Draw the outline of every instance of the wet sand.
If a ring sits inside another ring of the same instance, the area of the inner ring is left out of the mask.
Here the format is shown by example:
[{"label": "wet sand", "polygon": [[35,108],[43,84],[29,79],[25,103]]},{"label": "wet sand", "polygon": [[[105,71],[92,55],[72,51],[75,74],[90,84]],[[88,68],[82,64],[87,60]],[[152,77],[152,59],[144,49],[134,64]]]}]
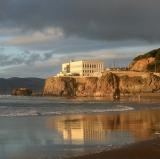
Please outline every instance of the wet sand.
[{"label": "wet sand", "polygon": [[[127,98],[123,101],[108,101],[105,99],[88,99],[84,100],[43,97],[44,98],[34,97],[11,97],[6,96],[1,98],[0,107],[0,159],[51,159],[70,158],[74,156],[83,156],[85,157],[77,157],[77,159],[93,158],[98,159],[104,158],[111,159],[145,159],[160,159],[160,139],[158,139],[158,133],[160,130],[160,108],[159,99],[156,95],[155,98],[150,98],[146,97],[143,102],[143,97],[140,101],[132,100],[132,98]],[[149,141],[153,136],[157,138],[156,140]],[[126,147],[112,150],[116,148],[124,146]],[[91,153],[97,153],[102,152],[98,154],[91,155]],[[142,143],[138,143],[141,141],[147,141]],[[129,144],[137,143],[133,145],[129,145]],[[110,149],[110,151],[105,151]],[[85,155],[90,153],[90,155]]]},{"label": "wet sand", "polygon": [[109,151],[105,151],[95,154],[91,154],[83,156],[72,158],[70,159],[160,159],[160,138],[156,138],[156,139],[151,140],[138,143],[137,143],[127,146],[118,149],[114,149]]}]

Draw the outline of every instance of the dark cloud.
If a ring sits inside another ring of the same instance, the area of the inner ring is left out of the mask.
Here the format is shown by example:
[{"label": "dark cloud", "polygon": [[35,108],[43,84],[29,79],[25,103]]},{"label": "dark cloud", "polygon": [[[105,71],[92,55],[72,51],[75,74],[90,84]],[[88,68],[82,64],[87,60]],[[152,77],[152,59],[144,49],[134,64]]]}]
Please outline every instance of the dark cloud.
[{"label": "dark cloud", "polygon": [[5,47],[0,47],[0,76],[10,77],[11,76],[47,76],[57,72],[60,68],[61,63],[71,59],[79,59],[84,58],[88,59],[93,58],[98,58],[103,60],[106,62],[106,66],[112,66],[114,60],[116,59],[117,66],[121,66],[125,65],[135,56],[141,54],[159,46],[160,38],[160,23],[159,19],[160,13],[160,0],[0,0],[0,45]]},{"label": "dark cloud", "polygon": [[35,30],[53,26],[54,27],[58,27],[63,29],[65,34],[69,36],[74,35],[91,39],[110,40],[126,40],[130,39],[150,41],[151,42],[160,41],[160,30],[159,32],[160,24],[159,18],[160,14],[160,9],[159,11],[160,1],[158,0],[0,0],[0,16],[1,26],[9,27],[21,27],[25,33],[26,30]]},{"label": "dark cloud", "polygon": [[0,56],[0,65],[1,67],[6,66],[19,65],[23,64],[30,65],[35,63],[36,62],[45,61],[49,59],[53,56],[53,53],[52,52],[40,54],[41,53],[32,53],[28,51],[23,51],[25,52],[21,52],[21,54],[17,55],[11,54],[7,54],[1,53]]}]

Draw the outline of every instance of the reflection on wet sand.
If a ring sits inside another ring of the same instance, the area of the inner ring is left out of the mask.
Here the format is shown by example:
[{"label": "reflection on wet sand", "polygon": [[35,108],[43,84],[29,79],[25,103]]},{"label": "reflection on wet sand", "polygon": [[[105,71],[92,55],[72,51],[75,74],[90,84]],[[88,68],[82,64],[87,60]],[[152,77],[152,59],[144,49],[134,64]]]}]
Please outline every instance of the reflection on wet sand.
[{"label": "reflection on wet sand", "polygon": [[107,141],[105,140],[111,140],[116,139],[121,140],[118,138],[122,137],[122,138],[128,135],[128,138],[131,137],[135,140],[145,140],[151,138],[154,134],[155,132],[160,131],[160,111],[154,110],[144,110],[146,111],[142,111],[124,112],[119,114],[115,114],[95,115],[74,115],[54,117],[49,118],[47,123],[49,128],[57,129],[60,134],[61,132],[64,142],[67,143],[74,144],[79,143],[83,144],[88,143],[102,143]]},{"label": "reflection on wet sand", "polygon": [[4,132],[8,132],[8,134],[1,132],[2,139],[1,137],[0,150],[0,159],[35,159],[56,158],[71,157],[71,156],[93,152],[105,149],[124,145],[138,141],[148,139],[155,135],[155,132],[160,132],[160,110],[145,110],[141,111],[135,111],[116,113],[97,114],[85,115],[76,115],[50,116],[44,116],[24,118],[18,119],[20,118],[14,118],[8,121],[5,117],[1,124],[1,128],[4,124],[4,120],[6,125],[9,125],[6,123],[11,123],[12,127],[8,126],[3,128]]}]

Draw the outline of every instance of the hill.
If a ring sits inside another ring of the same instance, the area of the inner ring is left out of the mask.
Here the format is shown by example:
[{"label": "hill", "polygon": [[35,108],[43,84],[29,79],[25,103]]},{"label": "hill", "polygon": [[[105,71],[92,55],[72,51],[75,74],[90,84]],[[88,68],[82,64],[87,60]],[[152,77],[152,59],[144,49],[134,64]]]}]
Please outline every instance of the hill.
[{"label": "hill", "polygon": [[132,62],[129,66],[130,70],[137,71],[145,71],[156,72],[160,72],[160,48],[153,50],[143,55],[138,56],[135,58],[134,58]]},{"label": "hill", "polygon": [[5,78],[0,78],[0,94],[11,94],[11,92],[13,89],[20,88],[20,87],[23,88],[28,88],[33,90],[33,92],[42,92],[44,85],[44,81],[45,81],[44,79],[36,78],[24,78],[12,77],[14,78],[3,79]]}]

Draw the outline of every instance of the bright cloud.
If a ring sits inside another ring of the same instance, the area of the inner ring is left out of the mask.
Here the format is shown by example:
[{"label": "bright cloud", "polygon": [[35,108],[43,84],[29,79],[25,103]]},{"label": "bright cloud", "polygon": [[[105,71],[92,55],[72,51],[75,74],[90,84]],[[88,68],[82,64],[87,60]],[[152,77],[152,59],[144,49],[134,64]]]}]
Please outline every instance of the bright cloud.
[{"label": "bright cloud", "polygon": [[52,40],[57,40],[63,37],[64,35],[62,30],[58,28],[48,28],[46,29],[45,29],[41,31],[35,31],[31,33],[29,33],[25,35],[19,35],[12,38],[5,42],[5,44],[12,45],[25,45],[37,43],[41,43],[45,42],[45,43],[51,40],[54,41]]}]

